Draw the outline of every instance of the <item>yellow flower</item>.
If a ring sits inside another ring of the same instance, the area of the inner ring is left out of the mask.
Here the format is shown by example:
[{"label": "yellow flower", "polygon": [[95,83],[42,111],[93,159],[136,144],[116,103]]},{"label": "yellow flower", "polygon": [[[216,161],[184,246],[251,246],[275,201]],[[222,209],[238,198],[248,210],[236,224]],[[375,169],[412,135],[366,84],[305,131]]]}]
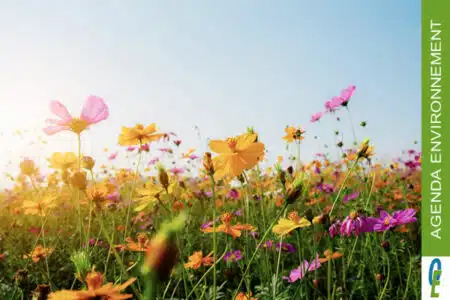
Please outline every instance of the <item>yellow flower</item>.
[{"label": "yellow flower", "polygon": [[165,135],[162,133],[154,133],[157,131],[155,123],[153,123],[146,127],[145,128],[142,124],[138,124],[134,127],[130,127],[130,128],[123,126],[121,134],[119,136],[119,144],[123,146],[143,145],[150,142],[157,141]]},{"label": "yellow flower", "polygon": [[285,128],[286,136],[283,137],[284,140],[288,143],[292,143],[294,140],[299,142],[300,141],[304,139],[303,135],[305,131],[303,131],[300,127],[296,128],[294,126],[290,126]]},{"label": "yellow flower", "polygon": [[257,135],[246,133],[233,138],[229,138],[225,141],[219,140],[212,140],[209,144],[210,149],[220,155],[213,159],[215,173],[214,175],[215,179],[221,179],[226,176],[235,177],[241,175],[243,171],[253,168],[264,156],[264,144],[260,142],[256,142]]},{"label": "yellow flower", "polygon": [[36,175],[38,173],[38,169],[37,169],[33,160],[29,159],[24,159],[20,164],[20,168],[23,175],[30,176]]},{"label": "yellow flower", "polygon": [[24,210],[24,214],[27,215],[32,215],[45,216],[47,213],[49,209],[56,207],[56,202],[55,204],[56,196],[54,195],[46,195],[43,197],[38,197],[36,201],[26,200],[23,202],[22,207]]},{"label": "yellow flower", "polygon": [[297,212],[295,211],[294,211],[289,214],[287,219],[285,218],[280,218],[278,224],[273,227],[272,231],[277,234],[281,236],[283,236],[289,233],[298,228],[302,228],[306,227],[311,226],[311,222],[305,218],[303,217],[299,217]]},{"label": "yellow flower", "polygon": [[148,181],[143,188],[137,188],[136,190],[139,197],[135,200],[139,202],[139,204],[135,209],[135,211],[141,211],[151,204],[152,203],[156,201],[158,201],[160,195],[164,190],[162,186],[154,184],[152,181]]},{"label": "yellow flower", "polygon": [[52,155],[48,160],[50,163],[50,168],[57,169],[64,171],[69,169],[73,169],[77,168],[77,163],[78,159],[76,155],[72,152],[60,153],[62,152],[56,152],[52,154]]}]

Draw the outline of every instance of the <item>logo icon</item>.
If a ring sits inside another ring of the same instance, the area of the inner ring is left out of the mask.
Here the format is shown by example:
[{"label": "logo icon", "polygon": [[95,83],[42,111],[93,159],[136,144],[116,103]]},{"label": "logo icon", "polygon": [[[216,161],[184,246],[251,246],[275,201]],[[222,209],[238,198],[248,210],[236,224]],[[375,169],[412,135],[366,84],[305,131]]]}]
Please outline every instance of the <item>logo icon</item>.
[{"label": "logo icon", "polygon": [[[439,294],[436,290],[436,287],[440,286],[440,280],[442,272],[442,265],[440,259],[436,258],[431,262],[429,270],[429,283],[431,286],[431,298],[439,298]],[[436,269],[435,267],[436,264]]]}]

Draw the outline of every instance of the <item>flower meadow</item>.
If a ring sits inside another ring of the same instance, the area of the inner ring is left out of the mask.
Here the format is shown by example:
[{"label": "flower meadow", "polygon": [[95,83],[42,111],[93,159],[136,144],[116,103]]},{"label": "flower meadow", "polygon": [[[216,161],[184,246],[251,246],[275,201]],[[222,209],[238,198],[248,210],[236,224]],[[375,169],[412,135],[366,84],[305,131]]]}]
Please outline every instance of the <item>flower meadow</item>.
[{"label": "flower meadow", "polygon": [[[315,113],[306,122],[319,127],[321,118],[334,118],[339,122],[349,119],[354,142],[350,147],[337,140],[335,146],[340,156],[332,158],[329,153],[318,153],[307,163],[300,158],[301,148],[310,138],[302,127],[290,125],[280,135],[280,143],[286,143],[293,154],[288,158],[279,156],[275,162],[268,161],[265,145],[256,128],[245,128],[235,136],[214,138],[209,141],[209,152],[199,153],[194,149],[185,149],[182,137],[151,122],[124,126],[115,138],[123,150],[108,154],[112,163],[122,151],[135,160],[129,169],[102,165],[82,151],[81,137],[86,130],[95,130],[96,123],[107,122],[110,112],[105,100],[96,96],[88,96],[79,116],[72,114],[60,101],[50,101],[49,117],[43,130],[49,139],[58,139],[59,132],[70,131],[78,147],[68,153],[54,152],[47,160],[51,173],[44,175],[35,161],[25,158],[18,164],[19,175],[13,178],[14,185],[0,193],[0,299],[234,299],[239,300],[262,299],[420,299],[420,239],[421,153],[410,149],[386,164],[376,163],[375,145],[369,139],[357,140],[350,112],[351,102],[357,87],[350,86],[325,103],[324,111]],[[365,121],[357,126],[367,126]]]}]

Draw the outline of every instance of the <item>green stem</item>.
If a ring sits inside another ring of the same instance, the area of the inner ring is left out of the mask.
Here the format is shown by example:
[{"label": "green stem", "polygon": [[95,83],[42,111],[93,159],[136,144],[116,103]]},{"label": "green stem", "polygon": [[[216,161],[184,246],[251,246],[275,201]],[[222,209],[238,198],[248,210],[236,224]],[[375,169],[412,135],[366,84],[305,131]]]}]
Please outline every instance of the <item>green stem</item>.
[{"label": "green stem", "polygon": [[[212,175],[210,176],[212,191],[213,212],[213,254],[214,262],[216,261],[217,253],[217,247],[216,226],[216,202],[215,185],[215,181]],[[216,267],[216,263],[214,263],[213,268],[213,299],[216,299],[217,292],[217,288]]]},{"label": "green stem", "polygon": [[279,218],[284,212],[289,204],[287,202],[284,207],[282,209],[277,215],[272,222],[268,228],[265,232],[253,253],[244,273],[236,290],[232,299],[235,299],[244,280],[246,275],[247,274],[254,259],[256,255],[256,254],[260,248],[268,234]]},{"label": "green stem", "polygon": [[[134,174],[130,192],[129,191],[128,203],[127,214],[126,218],[124,234],[123,239],[125,240],[128,234],[128,226],[131,209],[133,197],[133,194],[136,182],[140,164],[142,157],[142,152],[144,152],[140,150]],[[124,253],[122,253],[122,258],[123,260]],[[142,145],[140,143],[140,149]]]},{"label": "green stem", "polygon": [[349,171],[348,171],[346,176],[342,184],[334,201],[333,200],[333,204],[329,213],[329,216],[331,216],[335,206],[337,202],[338,201],[343,189],[344,189],[345,185],[347,181],[357,164],[359,160],[360,159],[356,159],[352,165]]},{"label": "green stem", "polygon": [[[52,291],[54,291],[53,290],[50,273],[49,268],[48,260],[47,255],[44,256],[45,260],[47,276],[48,278],[50,287]],[[42,221],[41,225],[42,239],[44,248],[46,249],[45,232],[44,224],[44,220],[42,217],[41,223]]]}]

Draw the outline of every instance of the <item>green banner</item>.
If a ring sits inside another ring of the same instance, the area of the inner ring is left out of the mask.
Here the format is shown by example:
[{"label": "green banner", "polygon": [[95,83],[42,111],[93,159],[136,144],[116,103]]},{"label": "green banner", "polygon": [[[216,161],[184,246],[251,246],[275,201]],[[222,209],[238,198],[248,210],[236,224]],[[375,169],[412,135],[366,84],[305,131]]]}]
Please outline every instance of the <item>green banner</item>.
[{"label": "green banner", "polygon": [[422,5],[422,145],[423,149],[422,160],[422,256],[450,256],[450,139],[450,0],[423,0]]}]

